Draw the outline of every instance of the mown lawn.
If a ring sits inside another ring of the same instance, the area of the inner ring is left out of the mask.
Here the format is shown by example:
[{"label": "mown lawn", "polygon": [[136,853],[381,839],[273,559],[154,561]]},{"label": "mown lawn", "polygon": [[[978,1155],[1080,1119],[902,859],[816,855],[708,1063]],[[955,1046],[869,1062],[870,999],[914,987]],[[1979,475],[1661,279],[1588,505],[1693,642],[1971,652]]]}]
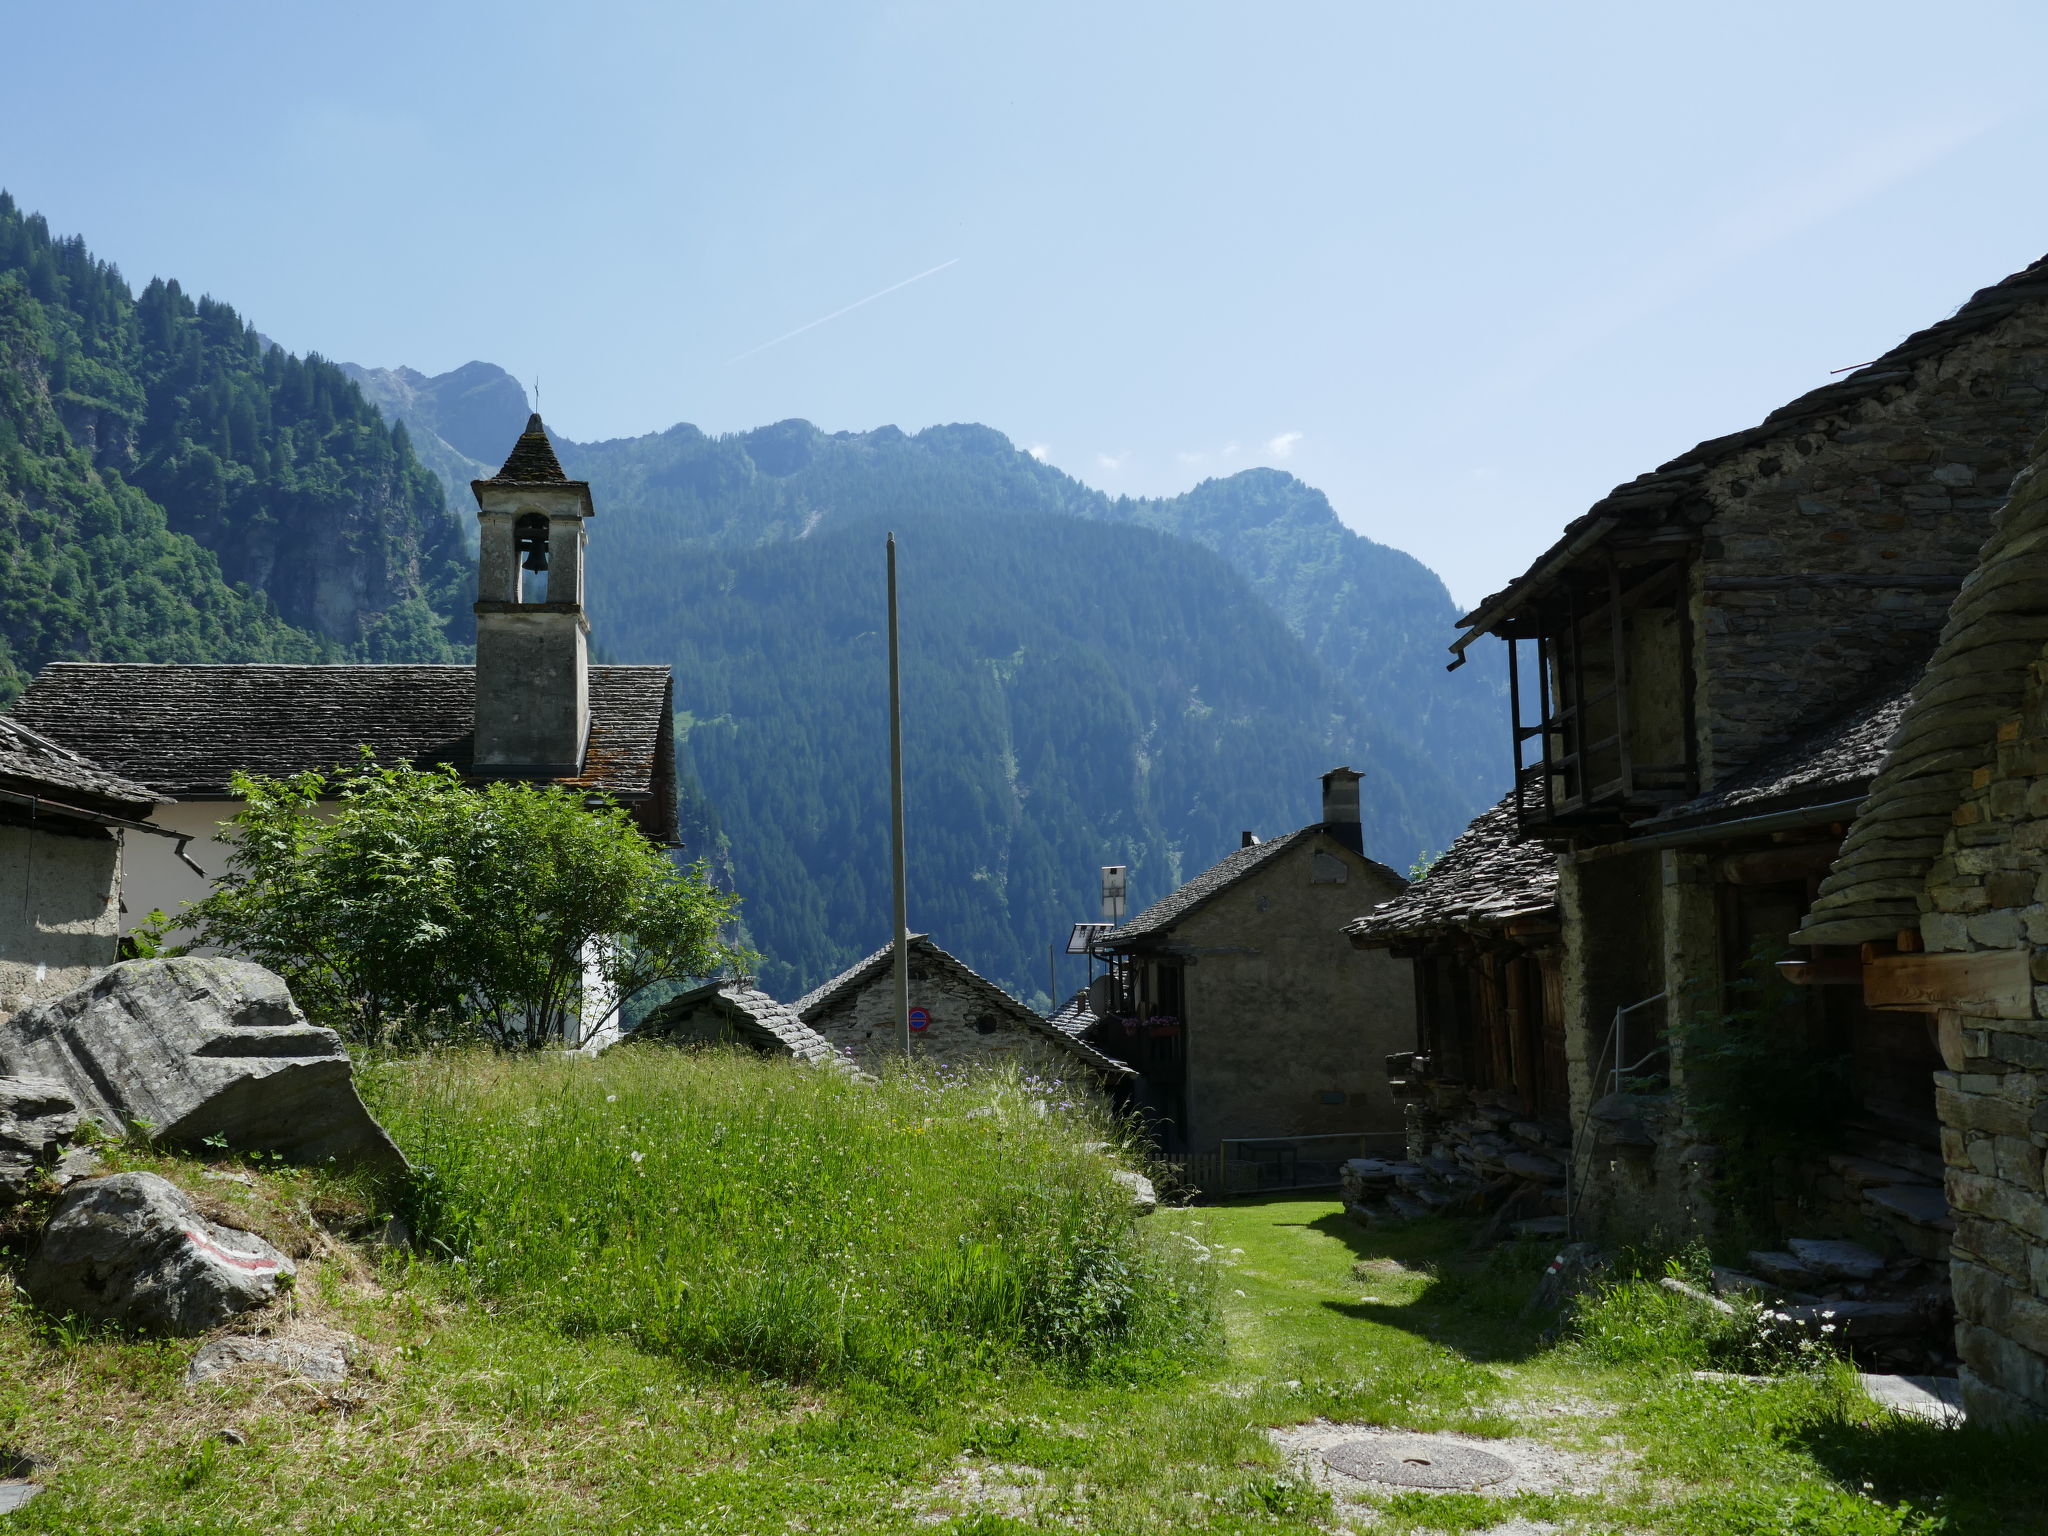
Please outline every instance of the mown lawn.
[{"label": "mown lawn", "polygon": [[[2048,1531],[2048,1441],[1896,1422],[1866,1403],[1843,1373],[1822,1370],[1764,1384],[1698,1380],[1668,1316],[1641,1325],[1628,1348],[1545,1341],[1516,1319],[1541,1253],[1467,1260],[1465,1230],[1447,1222],[1381,1238],[1352,1227],[1326,1199],[1273,1199],[1155,1215],[1146,1226],[1215,1276],[1221,1337],[1177,1355],[1151,1347],[1110,1366],[1008,1354],[952,1365],[942,1379],[880,1385],[835,1368],[795,1382],[737,1363],[711,1367],[676,1350],[493,1293],[454,1263],[382,1257],[322,1235],[373,1215],[360,1199],[304,1173],[256,1170],[250,1184],[200,1178],[201,1164],[123,1153],[124,1164],[168,1170],[215,1202],[217,1214],[263,1228],[307,1254],[292,1310],[366,1341],[357,1378],[339,1389],[279,1380],[184,1386],[195,1342],[137,1343],[50,1327],[17,1301],[0,1313],[0,1443],[40,1459],[46,1491],[0,1526],[24,1532],[945,1532],[974,1536],[1045,1530],[1113,1533],[1500,1530],[1843,1533]],[[1459,1431],[1547,1447],[1575,1476],[1518,1496],[1335,1493],[1275,1446],[1268,1430],[1320,1420]],[[681,1312],[678,1339],[707,1336]],[[1616,1314],[1641,1324],[1640,1296]]]}]

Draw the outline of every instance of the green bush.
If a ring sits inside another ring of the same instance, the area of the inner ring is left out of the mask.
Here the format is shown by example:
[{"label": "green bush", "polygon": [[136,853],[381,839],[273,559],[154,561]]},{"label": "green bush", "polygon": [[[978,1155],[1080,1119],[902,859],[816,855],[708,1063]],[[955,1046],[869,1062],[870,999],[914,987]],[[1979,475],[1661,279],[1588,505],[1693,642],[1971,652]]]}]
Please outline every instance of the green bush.
[{"label": "green bush", "polygon": [[875,1082],[741,1052],[628,1045],[596,1061],[461,1053],[373,1066],[364,1073],[365,1094],[418,1166],[410,1211],[417,1236],[480,1296],[575,1332],[622,1336],[648,1349],[788,1380],[860,1380],[907,1392],[1025,1358],[1077,1370],[1130,1369],[1176,1357],[1210,1328],[1212,1285],[1185,1246],[1156,1240],[1110,1176],[1111,1163],[1081,1145],[1111,1133],[1081,1106],[1050,1102],[1012,1074],[949,1081],[907,1070]]}]

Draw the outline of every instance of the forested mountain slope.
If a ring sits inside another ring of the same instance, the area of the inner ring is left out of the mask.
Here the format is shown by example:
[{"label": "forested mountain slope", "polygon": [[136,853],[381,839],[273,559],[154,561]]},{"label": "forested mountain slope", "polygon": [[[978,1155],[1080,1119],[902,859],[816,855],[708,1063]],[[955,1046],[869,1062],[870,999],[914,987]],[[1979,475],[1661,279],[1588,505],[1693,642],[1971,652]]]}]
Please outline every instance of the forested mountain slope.
[{"label": "forested mountain slope", "polygon": [[439,483],[415,461],[404,426],[387,424],[335,365],[265,347],[231,307],[156,279],[138,295],[78,238],[59,239],[0,192],[0,556],[9,574],[0,594],[0,698],[11,697],[49,659],[203,660],[453,660],[469,630],[469,568]]},{"label": "forested mountain slope", "polygon": [[[911,799],[926,806],[912,850],[924,924],[976,964],[1023,990],[1043,989],[1043,942],[1091,910],[1094,867],[1128,860],[1141,903],[1230,850],[1244,826],[1271,833],[1312,820],[1314,776],[1346,759],[1366,770],[1370,850],[1399,867],[1448,841],[1498,793],[1499,680],[1474,667],[1446,676],[1444,645],[1456,612],[1440,582],[1416,561],[1346,530],[1320,493],[1277,471],[1250,471],[1167,500],[1112,500],[1019,451],[999,432],[975,425],[830,434],[795,419],[717,439],[686,425],[638,438],[557,446],[568,471],[591,482],[600,512],[589,554],[595,642],[620,659],[675,664],[703,847],[715,822],[773,983],[805,987],[887,937],[883,852],[851,853],[886,832],[878,664],[831,628],[872,635],[879,602],[880,530],[903,535],[908,662],[931,707],[911,721]],[[476,363],[431,380],[410,370],[351,370],[373,397],[424,441],[451,400],[507,442],[523,424],[524,394],[503,372]],[[916,760],[923,743],[966,781],[943,793]],[[1074,672],[1073,699],[1041,681],[1040,666]],[[1016,767],[1018,739],[1042,744],[1027,770]]]},{"label": "forested mountain slope", "polygon": [[1236,846],[1243,827],[1274,833],[1318,819],[1318,775],[1341,760],[1370,769],[1365,810],[1367,846],[1405,865],[1416,849],[1416,816],[1403,790],[1423,769],[1337,697],[1321,667],[1217,556],[1157,533],[1058,516],[989,513],[972,519],[926,510],[847,514],[790,543],[671,550],[657,560],[604,551],[605,530],[593,529],[594,630],[625,658],[674,664],[688,759],[724,835],[724,852],[771,992],[792,997],[887,940],[889,906],[883,530],[897,532],[904,611],[906,784],[912,923],[1026,997],[1046,991],[1046,945],[1093,916],[1096,867],[1128,860],[1137,905],[1159,896]]}]

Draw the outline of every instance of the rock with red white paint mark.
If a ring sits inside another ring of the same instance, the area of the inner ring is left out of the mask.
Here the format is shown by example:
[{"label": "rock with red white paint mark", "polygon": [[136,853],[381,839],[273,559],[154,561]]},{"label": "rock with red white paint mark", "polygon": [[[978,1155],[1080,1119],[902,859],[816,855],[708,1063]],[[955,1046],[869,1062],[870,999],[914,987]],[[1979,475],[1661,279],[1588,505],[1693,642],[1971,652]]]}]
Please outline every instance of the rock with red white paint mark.
[{"label": "rock with red white paint mark", "polygon": [[296,1272],[290,1260],[258,1235],[206,1221],[188,1196],[167,1180],[149,1173],[124,1173],[76,1184],[63,1196],[21,1274],[22,1289],[44,1310],[154,1333],[193,1336],[271,1299]]}]

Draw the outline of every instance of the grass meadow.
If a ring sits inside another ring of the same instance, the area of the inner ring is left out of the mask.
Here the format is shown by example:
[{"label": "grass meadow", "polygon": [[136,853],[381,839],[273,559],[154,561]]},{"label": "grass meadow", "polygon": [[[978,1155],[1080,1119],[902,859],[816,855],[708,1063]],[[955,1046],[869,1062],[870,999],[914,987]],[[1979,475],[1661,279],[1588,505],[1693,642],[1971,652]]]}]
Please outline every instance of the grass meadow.
[{"label": "grass meadow", "polygon": [[1022,1359],[1074,1370],[1143,1370],[1165,1365],[1210,1335],[1214,1284],[1186,1249],[1143,1228],[1102,1151],[1115,1132],[1083,1103],[1006,1073],[951,1080],[909,1070],[873,1082],[730,1051],[696,1052],[637,1045],[592,1061],[469,1054],[390,1063],[363,1075],[370,1105],[412,1155],[420,1175],[403,1208],[418,1240],[449,1261],[471,1296],[578,1336],[613,1337],[662,1354],[792,1382],[858,1382],[894,1392],[928,1392]]},{"label": "grass meadow", "polygon": [[[395,1203],[420,1238],[416,1252],[366,1242],[394,1209],[393,1194],[260,1159],[199,1160],[116,1146],[108,1161],[176,1178],[218,1219],[264,1232],[300,1260],[300,1283],[257,1325],[281,1331],[338,1328],[361,1342],[349,1381],[328,1384],[261,1375],[185,1384],[197,1340],[134,1340],[41,1317],[0,1280],[0,1452],[31,1457],[46,1491],[0,1523],[5,1532],[170,1536],[188,1533],[626,1533],[1183,1536],[1300,1536],[1335,1531],[1720,1536],[2048,1536],[2048,1433],[1956,1429],[1890,1416],[1826,1355],[1768,1359],[1643,1276],[1613,1280],[1567,1325],[1521,1314],[1546,1252],[1531,1246],[1472,1250],[1470,1225],[1440,1219],[1369,1234],[1314,1192],[1134,1217],[1109,1179],[1102,1124],[1011,1079],[853,1081],[727,1052],[626,1051],[593,1062],[456,1057],[372,1067],[365,1088],[421,1169]],[[1549,1471],[1538,1483],[1494,1494],[1401,1492],[1331,1478],[1302,1446],[1334,1425],[1464,1432]],[[33,1240],[32,1223],[15,1222],[0,1249]]]}]

